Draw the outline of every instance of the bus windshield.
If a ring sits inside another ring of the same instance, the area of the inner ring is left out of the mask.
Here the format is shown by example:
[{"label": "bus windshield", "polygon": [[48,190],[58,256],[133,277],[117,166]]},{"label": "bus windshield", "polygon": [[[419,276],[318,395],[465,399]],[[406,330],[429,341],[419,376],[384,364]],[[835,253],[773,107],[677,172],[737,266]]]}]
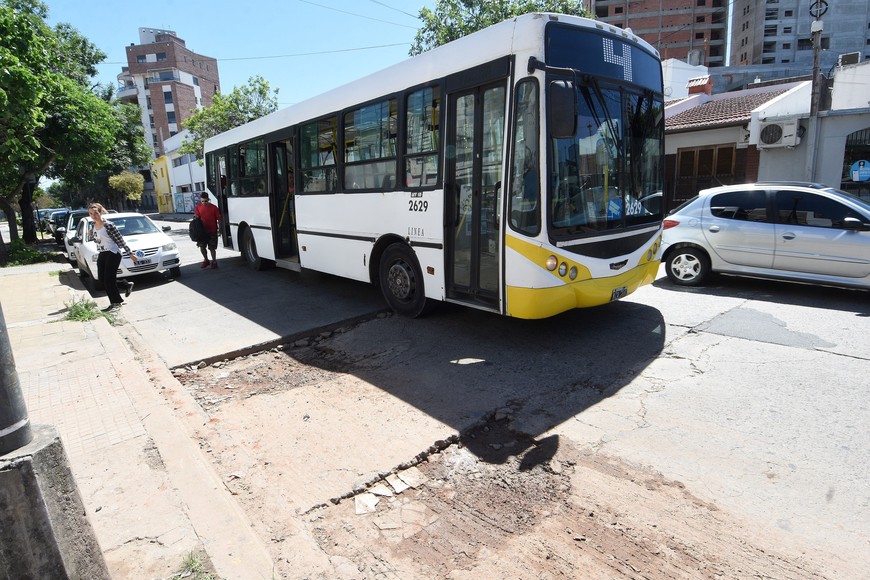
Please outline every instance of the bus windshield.
[{"label": "bus windshield", "polygon": [[662,147],[663,104],[649,91],[637,91],[618,86],[600,87],[593,80],[578,87],[578,112],[577,135],[572,138],[552,139],[553,158],[551,212],[552,232],[555,236],[585,234],[655,222],[661,219],[662,168],[659,163]]},{"label": "bus windshield", "polygon": [[[547,64],[573,73],[573,78],[567,78],[575,85],[577,112],[576,135],[570,138],[551,138],[551,170],[549,216],[550,232],[555,237],[575,237],[658,222],[662,217],[663,168],[661,164],[664,133],[661,67],[657,59],[634,43],[592,34],[584,34],[557,24],[548,29]],[[586,57],[582,55],[601,55],[600,59]]]}]

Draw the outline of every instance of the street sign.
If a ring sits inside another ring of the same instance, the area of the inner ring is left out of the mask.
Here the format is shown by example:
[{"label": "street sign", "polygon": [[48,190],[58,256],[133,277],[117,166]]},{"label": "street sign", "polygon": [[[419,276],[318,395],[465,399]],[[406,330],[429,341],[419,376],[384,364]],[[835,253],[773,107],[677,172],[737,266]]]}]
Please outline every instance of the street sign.
[{"label": "street sign", "polygon": [[850,167],[850,174],[853,182],[862,182],[870,180],[870,161],[864,160],[858,160]]}]

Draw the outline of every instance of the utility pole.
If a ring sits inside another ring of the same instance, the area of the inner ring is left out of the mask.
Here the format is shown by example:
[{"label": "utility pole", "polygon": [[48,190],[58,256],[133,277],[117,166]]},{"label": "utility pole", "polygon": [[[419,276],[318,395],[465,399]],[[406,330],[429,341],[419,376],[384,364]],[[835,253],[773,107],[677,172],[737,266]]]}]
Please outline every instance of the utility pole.
[{"label": "utility pole", "polygon": [[813,54],[812,89],[809,125],[809,139],[811,143],[807,166],[808,172],[807,179],[812,182],[816,182],[816,170],[817,152],[820,135],[820,129],[818,117],[818,112],[821,92],[820,73],[821,34],[823,30],[823,24],[821,17],[828,11],[828,4],[826,0],[815,0],[810,6],[809,11],[813,19],[811,27]]},{"label": "utility pole", "polygon": [[9,338],[1,305],[0,306],[0,456],[20,448],[32,442],[31,426],[15,366]]}]

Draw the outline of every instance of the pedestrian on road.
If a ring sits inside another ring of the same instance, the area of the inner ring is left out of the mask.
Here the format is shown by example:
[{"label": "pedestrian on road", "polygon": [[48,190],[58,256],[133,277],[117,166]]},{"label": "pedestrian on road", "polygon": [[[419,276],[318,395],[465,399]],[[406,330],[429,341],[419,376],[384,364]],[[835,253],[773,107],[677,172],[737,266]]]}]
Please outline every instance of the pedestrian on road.
[{"label": "pedestrian on road", "polygon": [[116,312],[124,302],[119,290],[119,284],[123,285],[125,297],[129,297],[134,283],[126,280],[117,281],[117,271],[122,261],[122,250],[129,256],[134,263],[138,262],[138,257],[132,253],[118,229],[111,221],[104,219],[104,215],[109,212],[99,203],[90,203],[87,210],[94,223],[94,237],[99,253],[97,261],[97,277],[103,282],[110,301],[110,306],[102,310],[106,312]]},{"label": "pedestrian on road", "polygon": [[[218,240],[218,223],[221,217],[220,212],[216,205],[210,203],[209,193],[203,192],[200,197],[200,204],[196,206],[194,214],[199,217],[203,225],[203,228],[209,236],[207,241],[197,242],[197,246],[200,248],[203,258],[201,268],[206,268],[217,269],[218,267],[216,260],[216,251]],[[209,250],[211,255],[211,262],[208,258],[207,250]]]}]

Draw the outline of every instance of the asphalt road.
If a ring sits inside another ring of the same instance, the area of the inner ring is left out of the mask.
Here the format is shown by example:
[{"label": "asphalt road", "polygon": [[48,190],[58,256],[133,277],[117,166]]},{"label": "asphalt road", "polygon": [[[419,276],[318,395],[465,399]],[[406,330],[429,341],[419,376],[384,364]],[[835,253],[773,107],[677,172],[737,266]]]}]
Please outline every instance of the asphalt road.
[{"label": "asphalt road", "polygon": [[558,436],[650,468],[684,484],[696,495],[744,517],[750,525],[777,532],[794,545],[812,547],[843,561],[840,571],[870,569],[870,489],[866,473],[870,460],[870,340],[870,293],[719,276],[702,289],[678,289],[663,277],[624,300],[604,307],[571,312],[543,321],[517,321],[446,304],[424,319],[376,316],[386,308],[378,292],[367,285],[315,273],[250,272],[236,253],[219,248],[219,270],[200,270],[198,251],[187,237],[185,224],[171,223],[173,236],[182,248],[182,277],[175,281],[160,275],[139,278],[124,317],[169,367],[215,360],[289,337],[304,336],[341,325],[351,329],[332,338],[332,347],[360,362],[351,372],[419,411],[421,424],[434,421],[461,432],[489,413],[508,406],[515,411],[513,428],[540,438]]}]

